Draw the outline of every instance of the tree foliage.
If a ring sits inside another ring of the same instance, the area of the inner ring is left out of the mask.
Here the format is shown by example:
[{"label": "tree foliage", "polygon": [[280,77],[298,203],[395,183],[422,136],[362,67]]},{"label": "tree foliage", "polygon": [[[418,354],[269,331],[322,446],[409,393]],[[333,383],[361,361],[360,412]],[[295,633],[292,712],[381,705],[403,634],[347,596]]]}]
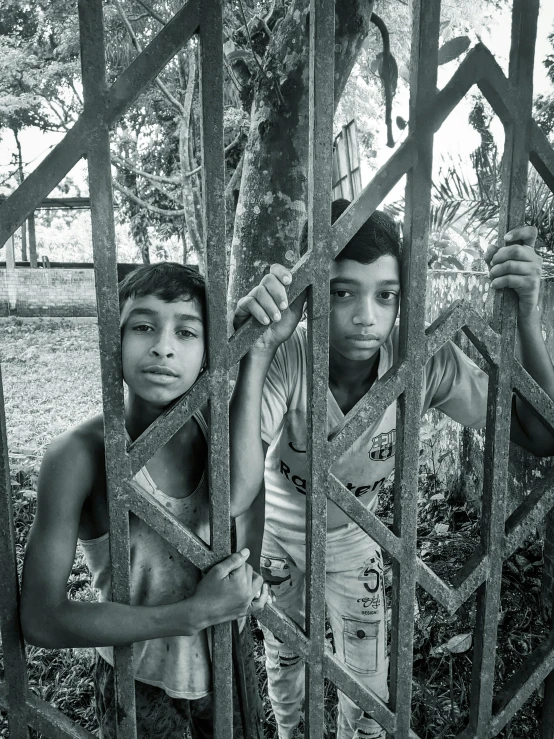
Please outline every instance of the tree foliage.
[{"label": "tree foliage", "polygon": [[[242,264],[243,255],[257,252],[256,271],[294,248],[304,218],[307,189],[308,35],[308,0],[227,0],[224,5],[226,193],[231,276],[248,272],[251,266]],[[198,49],[194,38],[168,65],[117,124],[112,133],[112,159],[118,219],[128,223],[145,261],[153,250],[157,258],[167,256],[164,241],[181,239],[183,259],[199,259],[202,240],[201,131],[198,95]],[[76,0],[5,0],[0,11],[0,44],[3,85],[0,89],[0,127],[7,128],[11,115],[18,130],[33,125],[45,130],[68,130],[82,110]],[[337,4],[335,48],[337,127],[356,117],[363,153],[371,159],[386,143],[384,98],[382,94],[384,59],[380,34],[369,22],[374,3],[364,0],[343,0]],[[108,81],[116,79],[183,3],[178,0],[105,0],[104,13]],[[409,49],[406,43],[410,24],[409,4],[398,0],[380,0],[374,7],[386,24],[402,99],[387,116],[397,120],[396,135],[405,127]],[[505,0],[470,0],[464,7],[448,6],[442,26],[441,44],[445,63],[464,51],[471,18],[479,28],[491,22],[496,8],[505,5]]]}]

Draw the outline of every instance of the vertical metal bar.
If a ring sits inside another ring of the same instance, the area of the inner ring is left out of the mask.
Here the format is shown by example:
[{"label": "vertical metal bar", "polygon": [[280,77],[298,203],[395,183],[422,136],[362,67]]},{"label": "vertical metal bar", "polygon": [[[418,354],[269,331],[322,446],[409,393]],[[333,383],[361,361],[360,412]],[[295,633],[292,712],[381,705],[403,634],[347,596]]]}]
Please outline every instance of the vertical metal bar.
[{"label": "vertical metal bar", "polygon": [[37,261],[36,240],[35,217],[34,211],[29,217],[28,221],[29,231],[29,254],[30,264],[31,268],[37,268]]},{"label": "vertical metal bar", "polygon": [[350,148],[348,132],[348,127],[345,125],[343,125],[342,130],[342,134],[345,150],[345,157],[347,169],[347,180],[349,192],[348,196],[350,200],[354,200],[354,189],[352,172],[351,165]]},{"label": "vertical metal bar", "polygon": [[[513,291],[503,291],[503,295],[495,296],[494,323],[501,336],[499,365],[491,369],[489,377],[488,412],[485,443],[482,516],[481,523],[481,548],[488,555],[489,576],[478,592],[469,731],[484,736],[489,726],[492,708],[498,615],[502,578],[502,543],[505,521],[505,496],[507,483],[512,397],[511,365],[514,355],[516,329],[517,299]],[[529,129],[531,120],[534,54],[539,4],[538,0],[514,0],[512,18],[512,37],[510,57],[510,79],[518,98],[518,118],[506,126],[506,138],[503,162],[505,187],[502,200],[499,228],[499,245],[503,244],[503,235],[509,229],[524,222],[527,175],[529,156]]]},{"label": "vertical metal bar", "polygon": [[[200,26],[201,64],[203,211],[208,317],[208,353],[210,380],[210,434],[209,457],[211,543],[213,551],[221,558],[228,556],[231,550],[229,469],[229,420],[228,416],[229,378],[227,352],[227,279],[225,237],[224,158],[223,131],[223,70],[222,8],[221,0],[203,0]],[[232,715],[232,656],[231,623],[215,626],[213,633],[213,655],[215,730],[215,739],[231,739],[233,734]]]},{"label": "vertical metal bar", "polygon": [[[543,611],[547,617],[550,628],[554,630],[554,511],[551,511],[546,518],[546,525],[543,555],[544,563],[543,571],[542,590]],[[544,682],[544,694],[541,718],[540,739],[554,739],[554,670]]]},{"label": "vertical metal bar", "polygon": [[19,621],[19,594],[13,514],[8,452],[1,371],[0,372],[0,593],[0,621],[8,704],[8,725],[10,739],[28,739],[28,730],[26,701],[28,688],[24,646]]},{"label": "vertical metal bar", "polygon": [[[90,123],[87,134],[87,147],[95,276],[96,286],[103,399],[106,471],[110,525],[110,545],[112,598],[125,604],[130,602],[129,535],[128,510],[124,501],[125,490],[123,484],[125,478],[131,479],[131,467],[126,453],[117,280],[117,268],[111,171],[109,129],[105,120],[106,80],[102,4],[101,0],[79,0],[79,11],[81,37],[83,86],[85,106]],[[136,737],[135,699],[132,654],[132,646],[114,648],[114,656],[117,716],[117,736],[127,739]]]},{"label": "vertical metal bar", "polygon": [[312,283],[308,300],[307,445],[308,474],[306,504],[307,523],[306,598],[306,628],[310,643],[310,661],[306,666],[306,726],[308,739],[320,739],[324,732],[324,693],[323,670],[325,611],[326,525],[326,489],[328,477],[327,450],[327,402],[329,363],[329,262],[331,258],[330,206],[332,181],[332,153],[334,97],[334,21],[335,9],[333,0],[310,0],[310,45],[308,219],[309,246],[312,253],[313,264]]},{"label": "vertical metal bar", "polygon": [[394,565],[392,617],[391,704],[397,715],[397,737],[408,737],[410,729],[413,650],[414,605],[416,576],[417,501],[418,489],[420,408],[423,376],[420,361],[424,345],[426,284],[427,280],[427,251],[433,156],[433,131],[425,122],[425,113],[433,103],[436,95],[438,41],[440,22],[440,3],[433,0],[415,0],[413,7],[410,95],[410,134],[416,136],[419,160],[407,175],[405,236],[402,258],[402,282],[403,296],[400,323],[400,359],[409,362],[405,390],[398,403],[397,420],[397,442],[394,508],[394,532],[401,537],[402,556]]},{"label": "vertical metal bar", "polygon": [[234,676],[242,724],[244,732],[244,739],[263,739],[263,727],[262,723],[263,709],[258,687],[258,680],[255,667],[255,646],[252,633],[247,620],[247,622],[241,632],[237,621],[232,623],[233,639],[233,652]]},{"label": "vertical metal bar", "polygon": [[17,275],[15,261],[15,237],[13,233],[6,243],[6,269],[8,278],[12,272],[11,279],[8,279],[8,314],[17,311],[17,296],[18,290]]}]

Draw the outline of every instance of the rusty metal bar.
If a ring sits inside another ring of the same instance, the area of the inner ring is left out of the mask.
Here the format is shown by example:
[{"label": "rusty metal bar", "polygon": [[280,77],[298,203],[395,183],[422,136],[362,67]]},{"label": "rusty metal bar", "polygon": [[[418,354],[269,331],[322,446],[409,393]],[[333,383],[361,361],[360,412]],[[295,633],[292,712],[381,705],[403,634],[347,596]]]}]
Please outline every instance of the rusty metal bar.
[{"label": "rusty metal bar", "polygon": [[[333,225],[333,246],[335,254],[339,253],[360,228],[368,217],[379,205],[390,191],[416,162],[418,145],[415,137],[412,132],[374,176],[353,203]],[[436,131],[479,77],[481,57],[480,49],[481,45],[477,45],[468,54],[444,88],[437,92],[435,101],[425,113],[428,124]]]},{"label": "rusty metal bar", "polygon": [[488,560],[478,551],[461,570],[456,579],[460,584],[453,583],[452,587],[448,586],[434,571],[418,558],[417,563],[417,581],[433,598],[452,614],[473,594],[477,587],[483,583],[487,576]]},{"label": "rusty metal bar", "polygon": [[326,490],[327,407],[329,364],[329,264],[332,252],[331,233],[332,155],[334,98],[334,54],[329,51],[334,49],[335,31],[335,5],[333,0],[311,0],[309,20],[310,34],[309,67],[308,241],[313,263],[313,282],[308,294],[307,439],[307,461],[308,465],[306,505],[306,629],[310,642],[310,662],[306,664],[306,697],[305,708],[307,736],[311,739],[319,739],[323,735],[324,711],[323,657],[325,648],[325,589],[327,510]]},{"label": "rusty metal bar", "polygon": [[[369,425],[374,422],[399,396],[405,389],[409,370],[406,362],[400,361],[382,377],[376,380],[371,389],[346,416],[342,428],[334,433],[331,438],[328,461],[332,464],[343,455],[346,451]],[[416,356],[415,361],[419,361]]]},{"label": "rusty metal bar", "polygon": [[[395,732],[397,727],[395,714],[391,712],[387,705],[377,696],[368,690],[349,675],[334,655],[327,653],[323,656],[324,668],[324,676],[335,684],[338,689],[347,694],[356,702],[359,707],[373,716],[377,722],[391,734]],[[410,731],[408,735],[411,739],[419,739],[414,732]]]},{"label": "rusty metal bar", "polygon": [[[203,0],[201,7],[202,24],[200,28],[202,137],[203,215],[209,336],[208,349],[210,392],[210,424],[209,463],[211,546],[216,557],[220,559],[229,555],[231,548],[229,469],[229,376],[227,360],[227,280],[225,238],[225,183],[223,129],[223,53],[222,6],[220,0]],[[232,656],[231,623],[215,626],[213,633],[214,719],[216,739],[233,739],[232,706]]]},{"label": "rusty metal bar", "polygon": [[186,558],[190,560],[199,569],[204,570],[216,564],[219,558],[207,547],[205,543],[169,512],[167,508],[152,495],[131,482],[126,487],[129,494],[128,501],[128,509],[144,521]]},{"label": "rusty metal bar", "polygon": [[4,244],[8,239],[38,206],[84,155],[86,150],[86,138],[87,122],[82,116],[65,136],[37,167],[6,200],[0,207],[0,246]]},{"label": "rusty metal bar", "polygon": [[[113,84],[104,91],[102,106],[104,121],[109,127],[133,103],[146,85],[153,81],[166,64],[194,33],[199,24],[199,0],[189,0]],[[21,225],[51,191],[87,152],[87,132],[97,119],[100,109],[86,110],[86,103],[85,110],[71,130],[45,159],[10,196],[0,208],[0,246]]]},{"label": "rusty metal bar", "polygon": [[554,472],[552,469],[545,477],[536,484],[520,505],[507,519],[505,528],[506,534],[504,541],[503,554],[504,559],[510,557],[514,552],[548,515],[554,506]]},{"label": "rusty metal bar", "polygon": [[[79,0],[79,10],[83,88],[85,107],[90,111],[91,121],[87,133],[87,148],[95,277],[99,328],[99,342],[103,396],[104,434],[106,458],[106,476],[110,525],[111,586],[114,602],[130,603],[130,554],[128,510],[123,500],[122,480],[131,476],[130,464],[126,454],[118,292],[109,131],[104,112],[106,80],[102,4],[101,0]],[[132,645],[114,648],[117,739],[134,739],[136,732],[135,699],[132,653]]]},{"label": "rusty metal bar", "polygon": [[131,464],[132,473],[136,474],[160,448],[166,444],[169,440],[192,416],[196,409],[202,406],[209,400],[209,374],[203,373],[194,384],[177,403],[160,415],[128,448]]},{"label": "rusty metal bar", "polygon": [[[552,630],[547,640],[538,646],[522,665],[507,681],[495,700],[496,709],[491,721],[490,736],[496,736],[541,684],[554,668],[554,630]],[[553,727],[551,725],[542,727],[552,734]]]},{"label": "rusty metal bar", "polygon": [[332,226],[334,256],[339,253],[367,220],[369,214],[375,211],[381,202],[404,175],[415,163],[417,158],[417,146],[414,137],[410,136],[391,156],[387,163],[382,166],[360,193],[354,202],[337,220]]},{"label": "rusty metal bar", "polygon": [[[5,416],[3,402],[0,405],[0,624],[1,641],[3,652],[6,697],[9,708],[8,717],[9,736],[13,739],[27,739],[28,735],[26,700],[28,692],[25,653],[19,618],[19,591],[10,474]],[[4,397],[0,369],[0,400]]]},{"label": "rusty metal bar", "polygon": [[408,299],[403,301],[400,322],[399,356],[401,361],[409,357],[404,391],[398,404],[394,513],[394,531],[402,539],[402,559],[393,563],[392,637],[391,660],[391,707],[396,713],[397,726],[396,737],[408,737],[410,732],[415,588],[416,582],[417,496],[418,492],[420,409],[423,378],[421,359],[425,343],[425,301],[427,274],[427,249],[433,154],[433,132],[424,119],[426,111],[436,100],[437,61],[441,3],[431,0],[416,0],[413,5],[410,89],[410,133],[415,136],[418,144],[418,161],[407,175],[405,233],[401,270],[403,288],[407,288]]},{"label": "rusty metal bar", "polygon": [[[544,563],[541,588],[542,613],[554,634],[554,510],[546,516],[545,537],[543,551],[543,559]],[[544,684],[543,705],[541,719],[540,739],[554,739],[554,669],[547,677]]]},{"label": "rusty metal bar", "polygon": [[106,120],[109,124],[118,119],[137,98],[147,85],[153,81],[177,52],[185,45],[198,29],[200,24],[202,0],[187,0],[180,9],[133,61],[129,66],[106,91]]},{"label": "rusty metal bar", "polygon": [[291,619],[270,606],[268,606],[256,618],[263,623],[268,628],[282,641],[286,643],[305,661],[309,661],[310,657],[310,644],[302,628]]},{"label": "rusty metal bar", "polygon": [[[481,547],[489,557],[489,576],[486,583],[478,589],[478,599],[469,726],[468,731],[479,735],[489,730],[491,718],[497,626],[503,563],[501,548],[496,544],[502,540],[504,530],[505,508],[512,398],[511,367],[514,355],[517,304],[515,294],[504,290],[502,295],[495,296],[493,327],[500,329],[501,341],[499,364],[490,370],[485,454],[481,532]],[[528,123],[531,113],[534,52],[539,4],[537,0],[514,0],[512,20],[512,43],[510,55],[510,83],[517,92],[517,117],[506,126],[506,140],[504,158],[506,189],[504,195],[499,227],[499,239],[510,228],[524,221],[528,158]]]},{"label": "rusty metal bar", "polygon": [[554,192],[554,151],[547,138],[536,122],[532,120],[531,127],[530,160],[534,167],[550,189]]},{"label": "rusty metal bar", "polygon": [[[514,305],[507,296],[501,333],[491,330],[467,303],[457,305],[425,331],[423,321],[425,239],[432,133],[476,81],[506,125],[511,175],[505,221],[512,226],[520,220],[528,157],[550,186],[554,186],[554,153],[530,115],[533,20],[538,3],[516,0],[509,81],[487,49],[480,44],[471,51],[443,90],[436,92],[436,38],[439,10],[431,0],[420,0],[414,5],[414,55],[410,136],[336,224],[330,228],[332,72],[332,2],[312,0],[311,12],[310,251],[294,268],[293,297],[310,284],[310,411],[308,450],[312,471],[308,504],[308,639],[294,623],[268,607],[260,619],[308,663],[308,734],[321,737],[323,673],[397,737],[416,736],[409,728],[413,595],[416,580],[452,613],[489,576],[489,582],[480,591],[480,619],[476,634],[475,671],[485,668],[485,682],[474,678],[474,700],[468,736],[496,734],[552,669],[552,634],[504,687],[491,720],[494,637],[501,565],[529,530],[554,506],[549,478],[539,484],[504,525],[503,494],[511,387],[554,427],[554,405],[513,359]],[[2,207],[1,239],[49,185],[49,191],[86,151],[89,155],[100,332],[105,413],[107,421],[108,478],[114,574],[122,601],[128,598],[128,513],[131,509],[202,569],[211,565],[230,551],[228,461],[219,451],[228,447],[227,406],[228,368],[240,358],[263,328],[246,327],[227,343],[226,327],[223,187],[221,17],[220,1],[190,0],[111,88],[106,88],[102,48],[92,48],[101,35],[101,2],[80,2],[86,112],[53,154]],[[108,125],[124,111],[196,29],[202,17],[202,90],[204,115],[203,154],[210,334],[210,369],[181,400],[125,451],[110,171]],[[494,451],[487,469],[482,546],[449,587],[415,556],[415,474],[422,364],[461,328],[492,365],[490,401],[488,448]],[[405,273],[409,269],[409,297],[402,310],[401,360],[347,417],[343,427],[328,445],[326,438],[327,345],[328,261],[351,237],[397,181],[409,170]],[[393,674],[393,711],[350,678],[336,660],[323,652],[325,493],[393,556],[395,563]],[[179,428],[210,395],[211,436],[210,441],[212,552],[149,496],[135,490],[130,478]],[[399,443],[394,534],[367,511],[327,470],[368,425],[400,395]],[[12,678],[6,669],[7,682],[0,685],[0,704],[27,716],[28,723],[37,730],[81,738],[90,735],[34,696],[12,701]],[[216,737],[229,737],[230,639],[227,626],[216,630]],[[132,687],[130,649],[116,650],[125,664],[116,666],[116,680],[127,670],[120,693],[130,706]],[[541,738],[553,739],[546,709]],[[132,719],[121,723],[124,736],[133,736]],[[3,642],[6,653],[11,638],[4,635],[4,603],[2,599]],[[12,554],[1,552],[0,561],[10,563]],[[1,439],[5,457],[5,431]]]},{"label": "rusty metal bar", "polygon": [[329,478],[327,486],[327,496],[334,502],[346,513],[373,539],[393,557],[398,560],[401,556],[401,542],[376,515],[367,509],[333,474],[329,472]]},{"label": "rusty metal bar", "polygon": [[28,720],[30,728],[47,737],[56,737],[56,739],[94,739],[95,735],[85,729],[78,724],[72,721],[62,712],[45,701],[36,697],[33,693],[29,692],[27,697]]},{"label": "rusty metal bar", "polygon": [[512,364],[512,379],[514,392],[523,400],[527,402],[531,411],[539,418],[541,419],[548,429],[554,432],[554,402],[545,392],[533,379],[515,358]]},{"label": "rusty metal bar", "polygon": [[426,329],[427,343],[424,362],[428,361],[431,357],[461,329],[472,328],[473,341],[478,343],[477,348],[489,363],[497,364],[500,356],[500,341],[498,335],[493,331],[479,314],[465,301],[455,301]]}]

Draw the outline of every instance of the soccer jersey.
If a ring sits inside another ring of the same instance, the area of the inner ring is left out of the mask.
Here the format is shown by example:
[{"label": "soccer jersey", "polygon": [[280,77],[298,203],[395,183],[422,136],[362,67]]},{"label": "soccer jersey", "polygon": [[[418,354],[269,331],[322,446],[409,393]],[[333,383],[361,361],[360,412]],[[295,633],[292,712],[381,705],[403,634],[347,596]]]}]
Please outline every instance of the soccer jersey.
[{"label": "soccer jersey", "polygon": [[[305,502],[307,471],[306,459],[307,357],[307,329],[301,323],[290,338],[280,346],[268,372],[262,398],[262,438],[269,446],[265,463],[266,524],[297,531],[305,531]],[[481,429],[486,420],[488,377],[468,357],[451,342],[447,342],[425,365],[421,410],[422,415],[430,408],[438,409],[465,426]],[[369,510],[376,510],[378,492],[393,470],[396,444],[396,401],[383,413],[332,466],[331,471]],[[398,355],[398,329],[397,325],[379,350],[378,377],[386,373],[394,364]],[[327,434],[331,437],[341,430],[345,417],[332,393],[328,390]],[[327,501],[328,529],[350,523],[351,519],[332,501]]]}]

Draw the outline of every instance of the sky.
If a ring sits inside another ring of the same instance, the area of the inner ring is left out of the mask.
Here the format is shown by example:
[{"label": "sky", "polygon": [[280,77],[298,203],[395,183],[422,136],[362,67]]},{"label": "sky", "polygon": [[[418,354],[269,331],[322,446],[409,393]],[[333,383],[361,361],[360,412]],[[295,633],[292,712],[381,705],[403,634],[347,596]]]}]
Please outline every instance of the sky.
[{"label": "sky", "polygon": [[[453,112],[447,121],[435,136],[435,162],[439,163],[444,155],[468,157],[480,142],[477,133],[468,125],[467,120],[470,106],[462,101]],[[554,0],[541,0],[536,51],[534,89],[537,94],[549,88],[545,67],[542,62],[551,49],[546,36],[554,30]],[[61,138],[61,134],[45,133],[33,129],[23,132],[21,137],[23,149],[28,164],[26,171],[31,172]],[[489,32],[484,33],[482,40],[491,50],[506,73],[510,39],[510,14],[506,13]],[[0,168],[8,162],[14,147],[11,133],[7,133],[0,143]],[[394,102],[393,119],[397,114],[407,118],[408,97],[399,93]],[[458,61],[439,67],[439,87],[443,86],[456,69]],[[86,190],[86,166],[82,160],[72,173],[72,177]],[[378,158],[378,165],[382,164],[390,157],[391,149],[385,149]],[[502,128],[499,122],[492,128],[499,141],[502,140]],[[366,184],[371,174],[367,167],[362,167],[363,184]]]}]

